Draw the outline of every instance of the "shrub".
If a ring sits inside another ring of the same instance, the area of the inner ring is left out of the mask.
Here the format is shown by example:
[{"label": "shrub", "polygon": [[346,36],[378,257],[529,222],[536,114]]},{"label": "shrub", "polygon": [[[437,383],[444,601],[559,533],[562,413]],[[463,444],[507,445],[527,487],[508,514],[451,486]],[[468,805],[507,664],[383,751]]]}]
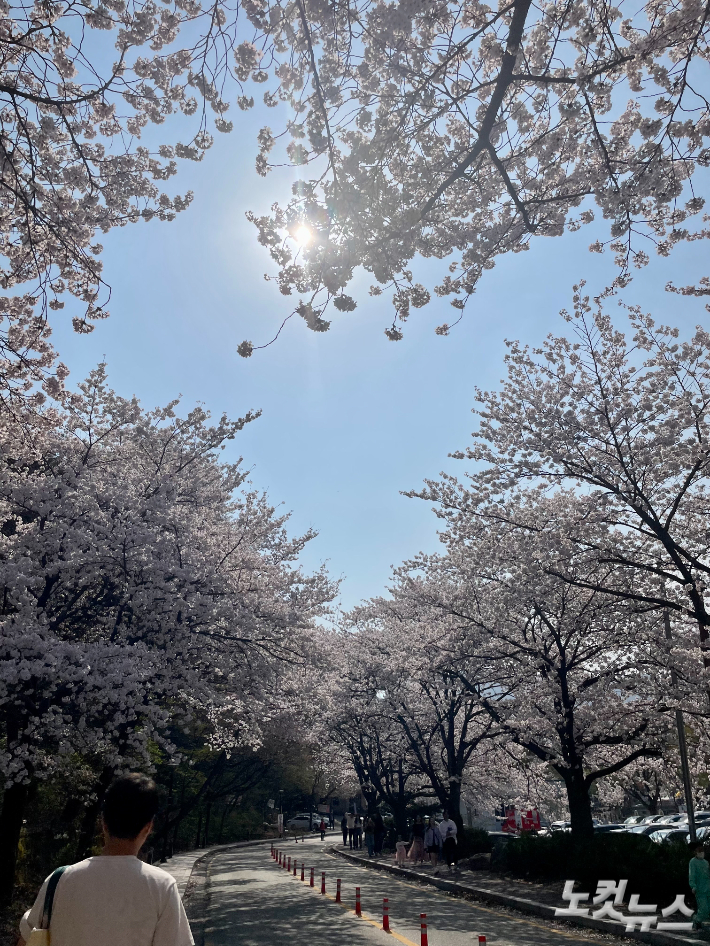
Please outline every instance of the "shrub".
[{"label": "shrub", "polygon": [[492,852],[492,844],[491,839],[487,831],[476,828],[464,827],[462,834],[458,838],[458,858],[467,857],[475,854]]},{"label": "shrub", "polygon": [[685,842],[657,844],[642,835],[624,834],[602,834],[583,840],[575,840],[571,834],[559,832],[548,837],[524,836],[508,841],[497,862],[498,867],[520,876],[547,881],[574,879],[582,890],[594,892],[599,879],[628,879],[626,896],[638,892],[641,902],[655,903],[662,907],[668,904],[679,894],[691,895],[688,884],[688,866],[691,855]]}]

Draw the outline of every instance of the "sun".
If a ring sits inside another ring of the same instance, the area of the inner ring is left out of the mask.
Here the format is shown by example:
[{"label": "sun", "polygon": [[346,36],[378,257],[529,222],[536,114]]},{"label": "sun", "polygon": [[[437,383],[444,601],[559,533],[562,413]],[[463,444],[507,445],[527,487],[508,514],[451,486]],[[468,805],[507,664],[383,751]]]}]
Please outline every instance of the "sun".
[{"label": "sun", "polygon": [[300,224],[296,229],[293,235],[296,241],[302,246],[308,245],[313,240],[313,233],[309,227],[304,224]]}]

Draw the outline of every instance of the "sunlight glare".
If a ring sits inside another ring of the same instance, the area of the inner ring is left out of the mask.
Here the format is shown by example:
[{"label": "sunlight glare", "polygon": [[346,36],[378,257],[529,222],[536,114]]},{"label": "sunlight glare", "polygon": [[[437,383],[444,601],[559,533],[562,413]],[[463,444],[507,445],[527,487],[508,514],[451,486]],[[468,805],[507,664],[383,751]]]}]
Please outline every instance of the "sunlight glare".
[{"label": "sunlight glare", "polygon": [[295,229],[294,237],[301,246],[305,246],[310,243],[313,237],[313,233],[308,226],[302,224]]}]

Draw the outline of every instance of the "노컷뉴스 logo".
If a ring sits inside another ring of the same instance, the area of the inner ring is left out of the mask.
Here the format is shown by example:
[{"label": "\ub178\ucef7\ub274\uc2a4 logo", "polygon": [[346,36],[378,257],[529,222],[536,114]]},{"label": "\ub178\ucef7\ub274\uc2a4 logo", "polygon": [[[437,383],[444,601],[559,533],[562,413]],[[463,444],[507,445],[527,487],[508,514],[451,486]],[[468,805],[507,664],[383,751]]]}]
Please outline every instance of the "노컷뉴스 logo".
[{"label": "\ub178\ucef7\ub274\uc2a4 logo", "polygon": [[574,880],[567,880],[561,897],[569,903],[568,907],[555,909],[555,917],[576,916],[590,916],[595,919],[608,919],[625,924],[626,932],[657,930],[679,932],[692,930],[692,922],[684,921],[679,923],[679,914],[690,919],[694,911],[686,905],[684,895],[679,894],[670,905],[666,907],[658,914],[657,904],[640,904],[638,894],[631,895],[627,907],[628,915],[622,914],[617,908],[622,905],[628,880],[604,880],[599,882],[592,903],[597,909],[591,910],[590,906],[581,906],[589,897],[588,893],[574,892]]}]

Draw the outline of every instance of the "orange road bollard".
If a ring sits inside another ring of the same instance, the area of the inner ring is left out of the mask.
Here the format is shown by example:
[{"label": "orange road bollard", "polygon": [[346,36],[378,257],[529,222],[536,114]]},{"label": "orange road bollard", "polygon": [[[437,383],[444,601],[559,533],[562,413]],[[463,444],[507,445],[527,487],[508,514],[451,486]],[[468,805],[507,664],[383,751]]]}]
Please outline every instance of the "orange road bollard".
[{"label": "orange road bollard", "polygon": [[310,887],[314,887],[314,867],[310,867]]},{"label": "orange road bollard", "polygon": [[390,932],[389,917],[388,898],[383,898],[383,916],[382,929],[386,932]]},{"label": "orange road bollard", "polygon": [[325,872],[321,872],[321,894],[325,894],[326,893],[326,889],[325,880],[326,876]]},{"label": "orange road bollard", "polygon": [[304,881],[305,877],[304,876],[304,864],[302,861],[301,868],[301,881]]},{"label": "orange road bollard", "polygon": [[335,903],[341,903],[341,879],[338,878],[336,882],[336,892]]},{"label": "orange road bollard", "polygon": [[420,914],[421,930],[421,946],[428,946],[428,939],[426,918],[426,914],[422,913],[424,914]]},{"label": "orange road bollard", "polygon": [[357,916],[361,916],[361,904],[360,891],[360,887],[356,887],[356,901],[355,912]]}]

